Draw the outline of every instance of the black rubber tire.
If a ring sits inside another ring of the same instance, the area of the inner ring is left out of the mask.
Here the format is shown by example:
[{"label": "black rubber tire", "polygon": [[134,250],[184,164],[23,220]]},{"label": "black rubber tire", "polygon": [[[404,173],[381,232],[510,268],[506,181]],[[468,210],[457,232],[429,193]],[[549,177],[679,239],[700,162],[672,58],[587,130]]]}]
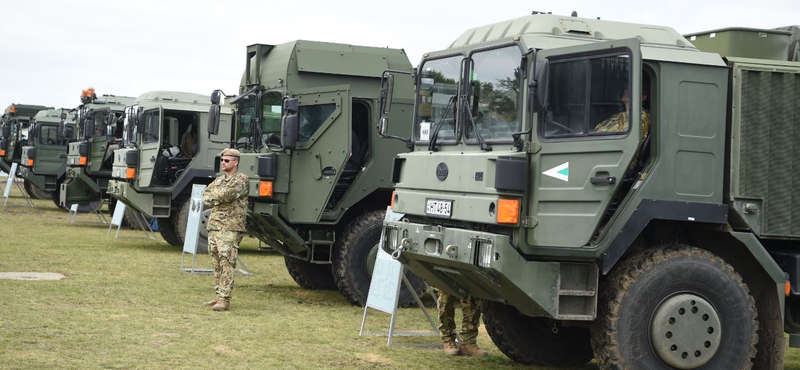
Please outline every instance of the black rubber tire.
[{"label": "black rubber tire", "polygon": [[24,188],[27,194],[32,198],[46,200],[52,199],[52,193],[45,192],[34,185],[34,184],[27,180],[24,180]]},{"label": "black rubber tire", "polygon": [[[639,370],[659,370],[673,368],[664,364],[652,348],[651,341],[651,320],[660,304],[676,294],[690,293],[701,297],[713,306],[720,320],[721,336],[717,352],[701,369],[751,369],[758,339],[758,325],[755,302],[739,274],[721,258],[707,251],[690,246],[674,244],[661,246],[635,254],[618,265],[601,287],[598,304],[598,318],[592,329],[592,346],[600,369]],[[704,331],[706,327],[700,326],[697,331]]]},{"label": "black rubber tire", "polygon": [[[171,216],[176,236],[180,241],[179,245],[183,246],[185,238],[187,221],[191,203],[191,199],[188,198],[179,203],[179,205],[175,210],[178,212],[173,212]],[[208,254],[208,245],[207,232],[200,231],[198,239],[197,252],[199,254]],[[201,225],[202,229],[206,227],[204,221]]]},{"label": "black rubber tire", "polygon": [[174,224],[172,222],[169,218],[157,218],[157,223],[160,234],[164,240],[172,246],[183,247],[183,243],[181,238],[179,238],[175,230]]},{"label": "black rubber tire", "polygon": [[591,361],[593,357],[589,329],[581,327],[566,327],[556,324],[557,333],[552,332],[556,321],[542,317],[532,317],[524,315],[512,306],[492,301],[485,301],[483,307],[483,319],[487,332],[494,343],[506,356],[515,361],[528,365],[536,365],[562,367],[569,366],[581,366]]},{"label": "black rubber tire", "polygon": [[[368,212],[356,218],[348,225],[338,243],[338,255],[333,262],[334,280],[339,289],[348,300],[355,305],[365,306],[371,281],[371,272],[367,270],[366,260],[372,249],[379,243],[385,211],[381,210]],[[415,302],[414,297],[403,283],[397,305],[401,307],[408,307]],[[421,294],[425,287],[425,283],[417,276],[406,270],[406,276],[417,294]]]},{"label": "black rubber tire", "polygon": [[284,255],[286,267],[290,275],[297,284],[306,289],[319,290],[334,290],[338,288],[334,281],[331,266],[330,264],[315,264],[290,257]]},{"label": "black rubber tire", "polygon": [[145,215],[144,221],[140,220],[137,223],[137,219],[136,212],[130,207],[126,205],[125,211],[123,215],[123,225],[131,229],[139,231],[147,229],[148,231],[147,225],[142,225],[141,222],[147,222],[149,221]]}]

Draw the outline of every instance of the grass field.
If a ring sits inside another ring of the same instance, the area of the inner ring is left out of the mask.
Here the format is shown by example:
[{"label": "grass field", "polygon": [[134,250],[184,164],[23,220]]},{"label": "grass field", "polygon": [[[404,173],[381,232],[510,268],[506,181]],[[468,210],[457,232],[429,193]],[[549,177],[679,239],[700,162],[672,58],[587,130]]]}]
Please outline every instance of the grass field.
[{"label": "grass field", "polygon": [[[213,297],[213,277],[206,275],[193,275],[179,270],[181,251],[162,241],[147,241],[142,233],[123,229],[119,239],[106,238],[108,226],[99,224],[93,215],[79,215],[76,224],[68,223],[65,211],[56,208],[51,201],[35,200],[36,208],[23,207],[24,201],[16,191],[6,207],[0,209],[0,272],[56,272],[68,276],[61,281],[34,281],[0,280],[4,299],[0,303],[0,369],[271,369],[278,368],[301,369],[546,369],[515,364],[500,353],[482,330],[478,343],[492,354],[488,358],[448,357],[441,355],[441,349],[409,345],[413,343],[438,344],[438,338],[397,338],[396,342],[410,344],[388,347],[385,338],[358,336],[363,309],[350,305],[337,291],[309,291],[296,286],[286,271],[282,257],[272,251],[259,251],[255,239],[245,238],[239,255],[254,276],[238,276],[230,312],[216,313],[201,303]],[[398,319],[398,330],[426,331],[427,322],[419,309],[402,309]],[[387,330],[390,316],[371,310],[367,327],[371,332]],[[800,369],[800,351],[791,348],[787,353],[786,369]],[[200,268],[210,266],[209,256],[198,256]],[[597,369],[592,363],[582,369]]]}]

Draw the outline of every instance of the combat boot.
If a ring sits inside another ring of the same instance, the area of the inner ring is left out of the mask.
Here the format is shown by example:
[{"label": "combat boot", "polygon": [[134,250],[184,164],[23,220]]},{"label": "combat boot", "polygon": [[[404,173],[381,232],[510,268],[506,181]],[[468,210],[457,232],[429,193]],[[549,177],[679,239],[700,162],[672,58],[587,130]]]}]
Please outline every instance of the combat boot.
[{"label": "combat boot", "polygon": [[444,351],[445,355],[451,356],[455,356],[459,354],[459,348],[457,344],[453,341],[447,341],[443,343]]},{"label": "combat boot", "polygon": [[230,304],[227,300],[220,299],[213,305],[212,309],[215,311],[224,311],[228,310]]},{"label": "combat boot", "polygon": [[465,355],[469,355],[475,357],[484,357],[489,355],[488,351],[482,350],[474,342],[470,344],[462,344],[460,347],[460,353]]},{"label": "combat boot", "polygon": [[217,297],[216,297],[210,301],[206,302],[203,303],[204,306],[213,306],[218,302],[219,298]]}]

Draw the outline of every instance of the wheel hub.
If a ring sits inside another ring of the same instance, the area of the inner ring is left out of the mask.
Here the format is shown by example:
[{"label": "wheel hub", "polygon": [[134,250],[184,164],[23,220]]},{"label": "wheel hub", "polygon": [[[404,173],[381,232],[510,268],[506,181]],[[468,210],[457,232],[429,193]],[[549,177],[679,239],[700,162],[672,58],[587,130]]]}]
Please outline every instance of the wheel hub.
[{"label": "wheel hub", "polygon": [[664,363],[678,369],[694,369],[704,365],[713,357],[719,347],[721,335],[721,324],[719,316],[714,308],[708,301],[694,294],[681,294],[668,299],[658,307],[652,320],[651,333],[651,340],[655,351]]}]

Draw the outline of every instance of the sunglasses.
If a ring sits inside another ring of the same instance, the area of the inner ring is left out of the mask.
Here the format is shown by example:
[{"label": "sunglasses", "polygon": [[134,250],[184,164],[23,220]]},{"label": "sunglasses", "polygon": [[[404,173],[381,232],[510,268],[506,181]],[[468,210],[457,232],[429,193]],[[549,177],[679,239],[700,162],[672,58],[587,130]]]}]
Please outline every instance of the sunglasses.
[{"label": "sunglasses", "polygon": [[229,159],[221,159],[221,162],[228,163],[234,161],[235,161],[237,160]]}]

